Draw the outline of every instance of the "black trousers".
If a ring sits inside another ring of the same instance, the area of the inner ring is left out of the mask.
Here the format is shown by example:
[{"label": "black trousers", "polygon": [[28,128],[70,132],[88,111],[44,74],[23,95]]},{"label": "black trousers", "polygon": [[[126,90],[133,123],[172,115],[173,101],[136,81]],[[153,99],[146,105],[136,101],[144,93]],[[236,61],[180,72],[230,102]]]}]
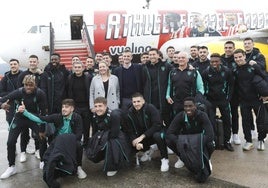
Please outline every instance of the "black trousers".
[{"label": "black trousers", "polygon": [[30,129],[29,128],[37,135],[39,135],[39,128],[37,124],[29,120],[17,120],[19,121],[14,121],[10,126],[10,127],[7,144],[7,156],[9,164],[9,166],[15,165],[15,155],[17,139],[20,133],[26,129]]},{"label": "black trousers", "polygon": [[[250,103],[248,102],[241,101],[240,103],[240,107],[242,119],[242,124],[244,136],[246,141],[248,142],[252,142],[252,138],[251,133],[252,127],[254,127],[253,118],[252,110],[254,111],[255,115],[257,115],[260,104],[261,106],[261,101],[255,101]],[[257,129],[258,133],[258,140],[262,140],[265,138],[266,134],[261,132],[258,130]]]},{"label": "black trousers", "polygon": [[[223,123],[224,137],[224,143],[229,142],[231,135],[231,127],[232,129],[231,122],[231,110],[230,105],[227,101],[225,102],[220,102],[210,101],[212,105],[213,115],[215,118],[216,116],[216,108],[218,107],[221,114],[222,119]],[[214,117],[213,121],[214,121],[213,123],[215,126],[216,122]]]},{"label": "black trousers", "polygon": [[76,107],[75,112],[76,112],[81,115],[83,123],[83,145],[86,145],[88,143],[89,135],[91,133],[89,133],[92,120],[92,113],[89,109],[89,107],[85,107],[81,108],[80,107]]}]

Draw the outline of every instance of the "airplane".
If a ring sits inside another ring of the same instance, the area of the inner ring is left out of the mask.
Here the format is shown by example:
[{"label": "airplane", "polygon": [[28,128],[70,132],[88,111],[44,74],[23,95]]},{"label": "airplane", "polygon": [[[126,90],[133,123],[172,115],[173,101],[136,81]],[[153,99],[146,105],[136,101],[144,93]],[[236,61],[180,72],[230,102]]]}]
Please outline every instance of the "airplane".
[{"label": "airplane", "polygon": [[[12,58],[19,59],[21,66],[28,67],[28,57],[32,54],[38,55],[40,68],[43,68],[49,62],[51,53],[56,52],[60,53],[62,63],[66,64],[67,68],[71,69],[71,57],[78,54],[83,63],[87,56],[94,56],[98,52],[109,52],[113,57],[113,62],[117,62],[117,57],[126,49],[130,49],[134,55],[134,62],[139,62],[139,55],[143,52],[147,51],[151,48],[156,48],[160,49],[166,59],[166,54],[165,50],[169,45],[174,46],[176,50],[184,50],[188,51],[191,45],[207,45],[211,52],[216,52],[223,53],[223,47],[224,41],[231,40],[235,41],[236,47],[243,48],[242,43],[243,38],[250,37],[254,38],[255,44],[265,56],[268,60],[268,12],[247,12],[240,10],[214,10],[210,12],[202,13],[196,11],[192,12],[188,10],[152,10],[145,8],[140,12],[121,10],[97,11],[75,14],[63,14],[50,21],[49,24],[32,26],[27,33],[22,35],[12,36],[12,40],[1,40],[0,53],[0,57],[7,62]],[[201,27],[202,23],[208,30],[201,35],[192,31],[198,31],[195,27]]]}]

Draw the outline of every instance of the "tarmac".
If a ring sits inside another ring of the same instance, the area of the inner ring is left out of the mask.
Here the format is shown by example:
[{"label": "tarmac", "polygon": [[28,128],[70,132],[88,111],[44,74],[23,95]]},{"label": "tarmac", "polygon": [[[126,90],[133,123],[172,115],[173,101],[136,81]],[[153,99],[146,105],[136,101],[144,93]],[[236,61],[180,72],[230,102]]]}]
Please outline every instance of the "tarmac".
[{"label": "tarmac", "polygon": [[[213,166],[213,170],[211,175],[206,182],[201,184],[196,182],[193,178],[191,173],[184,167],[180,169],[175,169],[174,164],[178,158],[174,155],[169,155],[170,165],[169,171],[164,173],[160,171],[160,157],[158,152],[155,152],[151,161],[145,162],[138,166],[135,165],[135,161],[133,158],[133,164],[129,168],[120,170],[114,177],[107,177],[103,170],[103,161],[97,164],[90,162],[84,155],[83,162],[83,168],[87,175],[86,179],[81,180],[74,176],[68,176],[58,179],[63,188],[71,188],[75,187],[84,188],[107,188],[105,187],[114,188],[159,188],[163,187],[168,188],[176,188],[213,187],[219,187],[228,188],[237,187],[268,188],[268,144],[266,143],[267,150],[263,151],[257,151],[257,140],[254,138],[255,149],[246,152],[242,150],[242,145],[234,145],[235,151],[231,152],[224,150],[216,150],[212,155],[211,161]],[[42,171],[39,167],[39,160],[33,155],[27,153],[27,160],[24,164],[19,162],[19,155],[17,155],[16,161],[17,173],[9,178],[4,180],[0,180],[0,188],[46,188],[47,186],[42,178]],[[5,112],[0,109],[0,175],[4,172],[8,166],[6,144],[8,133],[8,126],[5,120]],[[239,129],[239,134],[243,145],[244,141],[241,125]],[[34,148],[32,138],[28,148]],[[20,152],[19,144],[17,144],[17,151]]]}]

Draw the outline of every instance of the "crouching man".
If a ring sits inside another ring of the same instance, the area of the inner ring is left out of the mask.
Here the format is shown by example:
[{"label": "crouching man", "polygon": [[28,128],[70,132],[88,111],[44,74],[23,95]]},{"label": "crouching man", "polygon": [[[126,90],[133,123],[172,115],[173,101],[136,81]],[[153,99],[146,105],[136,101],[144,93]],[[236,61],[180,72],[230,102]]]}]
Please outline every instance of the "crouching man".
[{"label": "crouching man", "polygon": [[[195,103],[195,99],[191,97],[184,98],[184,111],[183,111],[176,115],[172,122],[167,131],[166,140],[167,144],[179,157],[182,161],[177,161],[177,163],[184,163],[187,169],[194,173],[195,177],[198,182],[205,182],[208,177],[211,173],[212,167],[210,161],[211,154],[214,150],[214,137],[213,128],[208,117],[206,113],[198,110]],[[184,165],[176,165],[175,163],[175,167],[178,166],[182,167]]]},{"label": "crouching man", "polygon": [[[37,123],[53,123],[55,127],[55,134],[54,132],[55,137],[52,144],[56,138],[60,135],[67,134],[71,134],[75,135],[75,141],[73,141],[72,145],[75,145],[76,159],[73,166],[73,170],[68,169],[69,174],[73,174],[76,172],[79,179],[84,179],[88,175],[83,171],[82,167],[82,160],[83,148],[81,144],[82,132],[83,128],[81,116],[73,111],[75,106],[73,99],[64,99],[62,102],[62,112],[49,115],[45,116],[36,116],[26,110],[24,105],[19,106],[18,111],[31,120]],[[54,155],[50,155],[46,152],[44,155],[44,162],[45,162],[43,170],[44,176],[47,172],[46,169],[50,169],[50,173],[51,171],[51,166],[46,166],[52,163],[48,163]],[[59,169],[65,170],[60,167],[63,161],[58,160],[58,163],[54,164],[54,170]],[[45,126],[40,127],[41,130],[39,134],[40,137],[45,137]],[[66,138],[66,142],[70,142],[69,137],[60,137],[62,138]],[[47,151],[51,151],[52,149],[48,147]],[[56,180],[56,174],[52,179]],[[70,152],[74,150],[72,150],[69,146]],[[51,174],[50,175],[45,177],[51,177]],[[54,182],[55,184],[59,184],[55,181]],[[47,183],[47,179],[43,179],[46,181]],[[68,150],[68,146],[66,149]]]},{"label": "crouching man", "polygon": [[169,163],[166,143],[165,141],[164,134],[162,130],[162,123],[159,112],[154,105],[145,103],[144,96],[139,93],[135,93],[132,97],[132,106],[129,110],[127,124],[127,129],[128,135],[133,146],[136,151],[146,151],[140,160],[143,161],[150,160],[154,149],[149,149],[152,144],[157,144],[160,151],[161,159],[161,172],[165,172],[169,170]]},{"label": "crouching man", "polygon": [[119,169],[125,167],[129,165],[130,144],[128,143],[126,135],[121,131],[122,123],[123,123],[122,116],[122,111],[119,109],[115,109],[111,111],[107,106],[107,99],[103,97],[97,97],[94,101],[94,110],[92,126],[92,136],[89,140],[87,145],[86,152],[88,159],[95,163],[97,163],[104,160],[104,165],[103,170],[106,172],[107,176],[113,176],[117,173]]}]

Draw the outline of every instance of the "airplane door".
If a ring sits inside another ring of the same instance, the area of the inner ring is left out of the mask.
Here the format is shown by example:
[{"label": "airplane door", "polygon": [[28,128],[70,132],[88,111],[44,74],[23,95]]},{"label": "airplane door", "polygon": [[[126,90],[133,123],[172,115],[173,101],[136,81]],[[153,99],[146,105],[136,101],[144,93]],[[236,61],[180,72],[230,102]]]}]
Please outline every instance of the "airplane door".
[{"label": "airplane door", "polygon": [[81,32],[82,27],[83,23],[83,16],[79,15],[74,15],[76,16],[72,15],[74,16],[70,16],[71,34],[71,39],[74,40],[80,40],[82,39]]}]

